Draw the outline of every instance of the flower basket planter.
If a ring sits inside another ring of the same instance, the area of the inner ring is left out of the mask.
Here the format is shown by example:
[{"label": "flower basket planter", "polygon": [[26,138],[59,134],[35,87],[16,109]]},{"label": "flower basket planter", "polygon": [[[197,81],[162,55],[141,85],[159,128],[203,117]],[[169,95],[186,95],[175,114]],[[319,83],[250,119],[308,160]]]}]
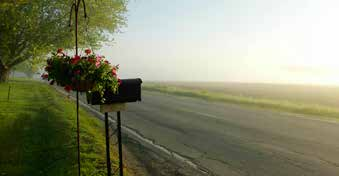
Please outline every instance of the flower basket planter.
[{"label": "flower basket planter", "polygon": [[93,92],[98,91],[101,98],[102,103],[104,99],[104,92],[109,90],[113,93],[116,93],[118,89],[120,80],[117,75],[117,70],[119,69],[119,65],[111,65],[109,61],[103,56],[92,53],[90,49],[86,49],[85,52],[86,54],[82,56],[78,55],[74,55],[73,57],[69,56],[62,51],[61,47],[56,53],[52,52],[50,57],[47,60],[47,64],[45,68],[46,73],[42,74],[42,78],[49,81],[52,86],[55,82],[59,86],[64,86],[65,91],[69,92],[72,90],[82,92]]},{"label": "flower basket planter", "polygon": [[104,100],[104,102],[100,101],[102,100],[101,96],[99,92],[93,92],[87,93],[87,100],[89,104],[95,105],[108,104],[121,103],[132,102],[141,101],[141,86],[142,80],[139,78],[135,79],[123,79],[121,80],[121,84],[118,89],[118,90],[117,94],[111,91],[105,91],[103,96]]},{"label": "flower basket planter", "polygon": [[85,92],[90,90],[94,87],[94,83],[93,81],[85,80],[79,80],[81,81],[76,81],[72,83],[72,88],[74,91]]},{"label": "flower basket planter", "polygon": [[64,87],[66,84],[58,82],[56,83],[58,87],[59,86]]}]

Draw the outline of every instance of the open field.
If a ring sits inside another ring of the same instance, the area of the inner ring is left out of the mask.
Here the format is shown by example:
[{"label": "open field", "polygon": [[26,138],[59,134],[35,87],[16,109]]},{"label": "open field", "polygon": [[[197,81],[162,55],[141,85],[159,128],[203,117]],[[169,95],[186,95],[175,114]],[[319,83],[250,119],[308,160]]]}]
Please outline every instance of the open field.
[{"label": "open field", "polygon": [[245,105],[272,109],[305,114],[339,118],[339,87],[331,86],[297,85],[269,84],[223,83],[210,83],[204,82],[198,83],[176,82],[146,82],[143,86],[143,90],[156,91],[171,94],[204,99],[206,100],[219,101],[227,103],[233,103]]},{"label": "open field", "polygon": [[[68,175],[77,175],[76,128],[76,119],[75,106],[74,102],[58,93],[50,86],[39,82],[23,80],[15,80],[5,84],[0,84],[0,175],[8,175],[12,176],[19,175],[49,175],[53,176]],[[81,139],[81,168],[82,175],[106,175],[105,143],[103,123],[96,118],[94,118],[82,109],[80,109]],[[117,158],[115,152],[112,153],[113,165],[113,169],[117,168]],[[8,86],[11,85],[10,101],[7,101]]]}]

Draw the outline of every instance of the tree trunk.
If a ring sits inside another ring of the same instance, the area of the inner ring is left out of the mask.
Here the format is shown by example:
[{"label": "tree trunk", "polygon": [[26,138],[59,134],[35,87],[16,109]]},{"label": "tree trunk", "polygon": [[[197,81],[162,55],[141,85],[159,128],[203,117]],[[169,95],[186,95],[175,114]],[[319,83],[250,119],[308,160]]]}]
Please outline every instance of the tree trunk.
[{"label": "tree trunk", "polygon": [[6,82],[8,80],[10,72],[10,69],[9,69],[5,67],[0,64],[0,84],[2,82]]}]

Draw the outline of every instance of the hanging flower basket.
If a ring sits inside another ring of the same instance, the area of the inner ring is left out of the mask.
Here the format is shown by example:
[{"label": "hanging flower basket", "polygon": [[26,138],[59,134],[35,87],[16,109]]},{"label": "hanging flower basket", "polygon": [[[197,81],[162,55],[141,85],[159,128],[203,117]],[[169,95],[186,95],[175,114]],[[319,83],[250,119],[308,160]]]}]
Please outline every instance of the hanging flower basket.
[{"label": "hanging flower basket", "polygon": [[80,92],[85,92],[93,89],[94,85],[94,81],[90,80],[78,80],[80,81],[76,81],[72,82],[72,90],[76,91],[77,89]]},{"label": "hanging flower basket", "polygon": [[58,52],[51,53],[51,57],[47,58],[47,65],[45,68],[46,74],[45,72],[42,76],[43,79],[47,79],[51,85],[55,83],[59,86],[63,86],[66,91],[76,90],[82,92],[98,92],[100,95],[100,101],[104,102],[103,96],[105,91],[109,91],[116,95],[120,83],[120,79],[117,76],[118,65],[114,66],[107,61],[104,56],[96,55],[91,52],[91,50],[87,49],[85,51],[86,55],[80,56],[76,55],[72,57],[64,53],[62,49],[58,49]]}]

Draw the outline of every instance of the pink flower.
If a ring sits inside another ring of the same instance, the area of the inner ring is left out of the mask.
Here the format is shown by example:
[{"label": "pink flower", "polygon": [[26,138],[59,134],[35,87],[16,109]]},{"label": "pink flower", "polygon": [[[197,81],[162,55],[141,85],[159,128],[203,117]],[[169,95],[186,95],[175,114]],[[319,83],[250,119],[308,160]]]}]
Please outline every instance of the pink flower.
[{"label": "pink flower", "polygon": [[85,52],[88,56],[91,52],[91,50],[90,49],[86,49]]},{"label": "pink flower", "polygon": [[70,85],[66,85],[64,88],[65,91],[70,92],[72,90],[72,86]]},{"label": "pink flower", "polygon": [[96,61],[96,67],[99,68],[101,63],[99,62],[101,61]]},{"label": "pink flower", "polygon": [[97,56],[96,59],[97,61],[101,61],[102,60],[102,56]]},{"label": "pink flower", "polygon": [[95,64],[97,68],[99,68],[101,64],[102,56],[96,56],[96,63]]},{"label": "pink flower", "polygon": [[71,59],[71,64],[77,64],[80,60],[81,59],[80,56],[76,55]]}]

